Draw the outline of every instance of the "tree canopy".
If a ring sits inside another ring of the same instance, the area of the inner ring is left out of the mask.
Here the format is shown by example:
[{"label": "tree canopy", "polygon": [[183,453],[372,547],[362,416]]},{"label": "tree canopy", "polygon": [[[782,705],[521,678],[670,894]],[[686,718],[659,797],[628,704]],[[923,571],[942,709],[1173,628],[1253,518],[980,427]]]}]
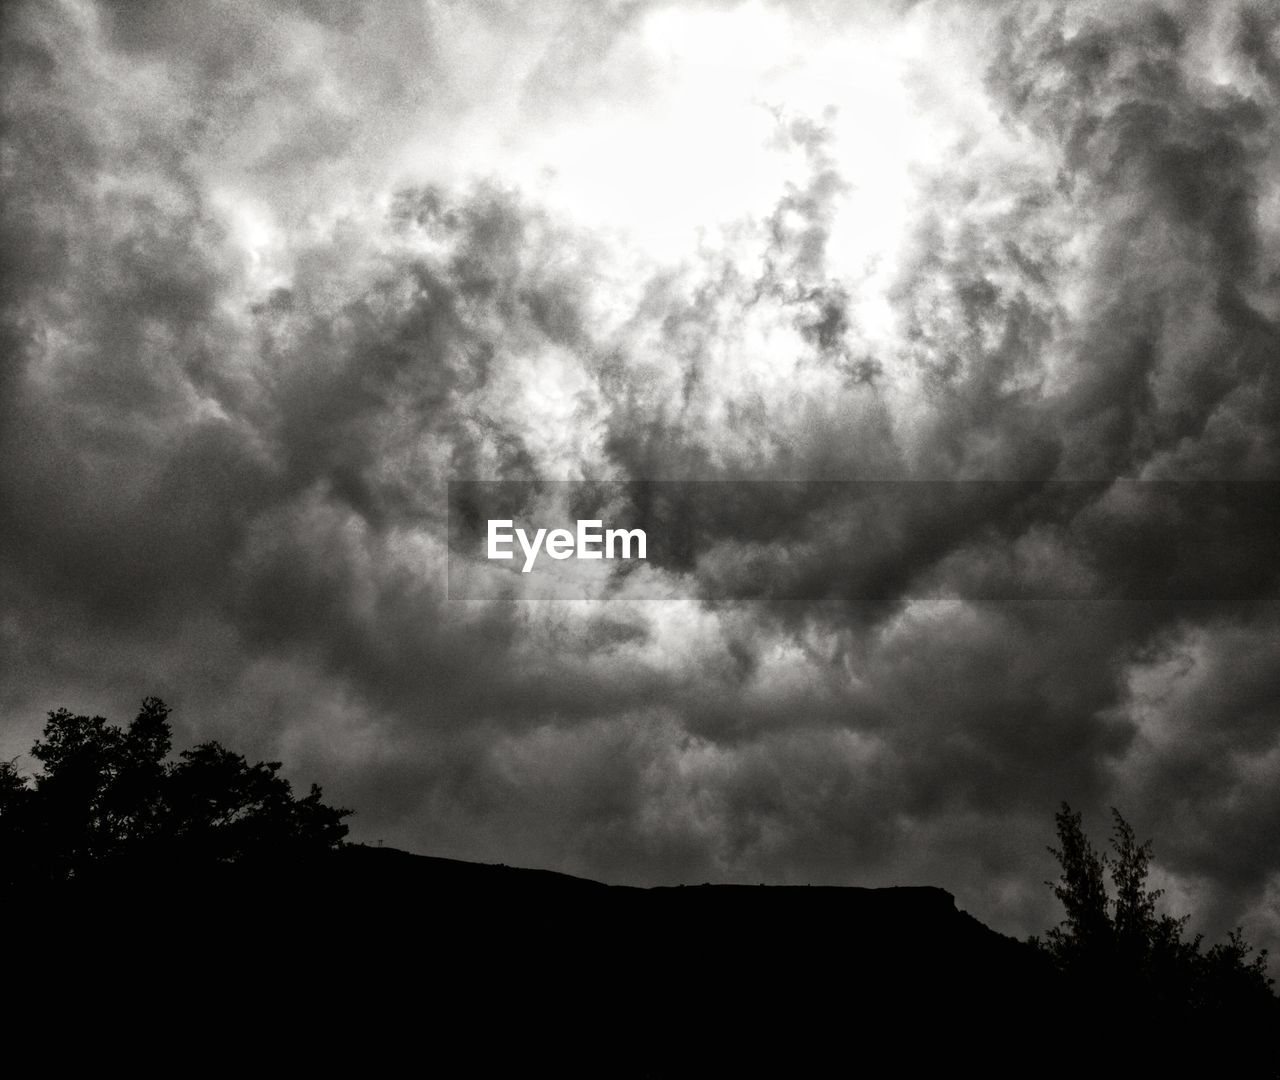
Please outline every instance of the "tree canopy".
[{"label": "tree canopy", "polygon": [[82,876],[93,868],[126,860],[139,862],[180,859],[186,862],[232,863],[327,851],[339,847],[348,829],[343,821],[352,811],[323,804],[321,788],[313,784],[307,796],[296,797],[288,780],[279,775],[281,762],[248,763],[244,757],[211,740],[171,758],[172,738],[168,707],[156,697],[148,697],[128,727],[113,726],[100,716],[76,715],[63,708],[50,712],[42,736],[30,751],[41,767],[32,779],[21,774],[14,761],[0,763],[0,884],[54,883]]},{"label": "tree canopy", "polygon": [[1161,891],[1147,887],[1152,857],[1151,840],[1138,844],[1133,828],[1114,807],[1109,852],[1099,853],[1083,830],[1081,815],[1064,802],[1055,817],[1058,846],[1049,848],[1062,869],[1059,881],[1047,883],[1063,906],[1066,918],[1041,939],[1034,936],[1030,942],[1047,953],[1080,993],[1100,1002],[1170,1018],[1182,1017],[1190,1021],[1231,1015],[1245,1023],[1262,1018],[1277,1019],[1276,1002],[1266,968],[1266,949],[1254,956],[1239,927],[1230,933],[1227,941],[1203,950],[1203,936],[1185,937],[1188,915],[1178,917],[1156,910]]}]

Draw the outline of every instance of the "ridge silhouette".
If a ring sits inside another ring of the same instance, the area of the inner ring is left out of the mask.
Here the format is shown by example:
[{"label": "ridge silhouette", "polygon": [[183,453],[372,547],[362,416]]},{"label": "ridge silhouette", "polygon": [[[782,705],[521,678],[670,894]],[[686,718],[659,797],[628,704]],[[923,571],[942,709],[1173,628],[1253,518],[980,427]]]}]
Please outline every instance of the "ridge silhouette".
[{"label": "ridge silhouette", "polygon": [[[979,1066],[990,1075],[1073,1075],[1125,1067],[1238,1076],[1276,1076],[1275,996],[1190,1011],[1166,996],[1133,997],[1137,984],[1081,974],[1039,942],[1019,942],[965,914],[943,888],[707,885],[643,888],[609,885],[550,871],[471,863],[343,842],[347,810],[324,806],[318,787],[299,800],[269,762],[255,765],[211,743],[168,762],[167,708],[150,698],[128,730],[58,710],[35,754],[46,769],[31,786],[12,764],[0,770],[0,849],[6,925],[27,930],[8,936],[6,957],[24,997],[10,1018],[41,1004],[64,1016],[105,995],[148,1002],[155,1016],[217,1016],[222,1039],[278,1038],[283,1025],[318,1040],[362,1053],[373,1031],[430,1032],[430,1062],[459,1061],[478,1073],[551,1064],[561,1075],[807,1075],[876,1062],[874,1072]],[[1126,926],[1150,914],[1140,876],[1143,847],[1121,830],[1127,849]],[[1098,870],[1072,832],[1080,896],[1097,906]]]}]

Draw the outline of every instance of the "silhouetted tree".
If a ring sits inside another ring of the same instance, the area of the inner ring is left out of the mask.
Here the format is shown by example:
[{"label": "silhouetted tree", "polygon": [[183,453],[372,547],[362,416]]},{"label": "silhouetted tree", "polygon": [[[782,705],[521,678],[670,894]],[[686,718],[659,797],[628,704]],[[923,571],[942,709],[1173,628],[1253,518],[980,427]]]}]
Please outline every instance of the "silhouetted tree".
[{"label": "silhouetted tree", "polygon": [[1114,807],[1110,854],[1097,853],[1082,829],[1081,816],[1064,803],[1055,817],[1059,846],[1049,848],[1061,867],[1060,881],[1048,883],[1063,906],[1067,917],[1042,940],[1033,936],[1031,943],[1046,951],[1079,991],[1104,1004],[1123,1006],[1129,1013],[1206,1019],[1211,1013],[1245,1022],[1246,1017],[1279,1019],[1266,968],[1266,949],[1254,956],[1240,929],[1231,932],[1228,941],[1201,952],[1202,937],[1183,938],[1188,916],[1176,917],[1156,911],[1160,891],[1147,888],[1152,854],[1151,841],[1138,844],[1133,828]]},{"label": "silhouetted tree", "polygon": [[278,776],[281,762],[261,762],[252,766],[242,757],[212,741],[181,753],[181,761],[169,771],[166,826],[167,838],[183,843],[188,850],[216,860],[229,861],[286,850],[324,850],[338,845],[348,828],[340,819],[351,811],[330,808],[321,802],[321,789],[313,784],[307,797],[295,799],[288,781]]},{"label": "silhouetted tree", "polygon": [[0,762],[0,886],[27,877],[31,867],[30,834],[33,794],[27,780],[18,770],[15,760]]},{"label": "silhouetted tree", "polygon": [[1080,813],[1073,813],[1065,802],[1055,817],[1060,848],[1049,848],[1063,870],[1059,883],[1049,883],[1066,912],[1066,920],[1047,933],[1048,949],[1064,969],[1095,965],[1106,962],[1111,942],[1111,927],[1107,912],[1108,901],[1105,883],[1106,856],[1098,854],[1083,831]]},{"label": "silhouetted tree", "polygon": [[75,877],[91,867],[127,857],[221,863],[327,851],[339,846],[348,829],[342,819],[353,811],[324,805],[318,785],[305,797],[296,798],[288,781],[279,776],[280,762],[250,763],[213,741],[182,752],[176,762],[168,760],[171,748],[169,709],[158,698],[146,698],[136,718],[125,729],[63,709],[50,712],[42,736],[30,751],[42,767],[31,785],[12,762],[0,763],[0,860],[4,883],[55,882]]}]

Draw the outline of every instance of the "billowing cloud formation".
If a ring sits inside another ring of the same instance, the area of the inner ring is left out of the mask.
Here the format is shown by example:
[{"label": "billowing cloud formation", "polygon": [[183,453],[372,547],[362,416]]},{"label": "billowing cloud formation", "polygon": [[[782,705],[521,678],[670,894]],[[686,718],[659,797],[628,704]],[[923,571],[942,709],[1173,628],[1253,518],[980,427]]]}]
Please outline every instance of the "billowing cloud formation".
[{"label": "billowing cloud formation", "polygon": [[[154,3],[12,4],[3,17],[3,352],[0,382],[0,688],[6,757],[29,747],[46,709],[62,704],[121,717],[148,692],[168,699],[187,732],[274,757],[357,810],[356,834],[438,854],[559,868],[623,882],[738,880],[942,884],[993,925],[1022,934],[1051,922],[1044,849],[1057,801],[1081,805],[1100,829],[1112,803],[1152,836],[1170,898],[1199,908],[1211,933],[1239,921],[1261,942],[1280,937],[1277,504],[1280,27],[1264,5],[886,4],[861,11],[785,3],[585,4]],[[450,480],[738,482],[654,487],[683,542],[584,604],[562,605],[516,582],[458,602],[445,588]]]}]

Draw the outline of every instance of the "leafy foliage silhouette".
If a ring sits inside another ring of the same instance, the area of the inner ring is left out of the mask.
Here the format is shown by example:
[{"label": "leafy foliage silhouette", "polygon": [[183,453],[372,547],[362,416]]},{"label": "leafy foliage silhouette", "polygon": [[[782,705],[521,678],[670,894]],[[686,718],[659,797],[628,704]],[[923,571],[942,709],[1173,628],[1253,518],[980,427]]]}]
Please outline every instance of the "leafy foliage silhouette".
[{"label": "leafy foliage silhouette", "polygon": [[0,762],[0,884],[53,883],[77,878],[97,867],[124,862],[236,863],[323,852],[338,848],[348,830],[343,820],[353,811],[323,804],[321,788],[313,784],[308,795],[296,798],[277,761],[251,764],[215,741],[201,744],[170,759],[172,741],[168,707],[156,697],[148,697],[127,729],[108,724],[104,717],[76,715],[63,708],[50,712],[42,735],[30,752],[42,767],[32,783],[17,770],[16,761]]},{"label": "leafy foliage silhouette", "polygon": [[1055,816],[1058,846],[1049,848],[1061,867],[1060,880],[1047,883],[1063,906],[1067,917],[1041,939],[1033,936],[1029,942],[1049,955],[1077,992],[1100,1005],[1190,1022],[1228,1018],[1245,1027],[1278,1019],[1272,979],[1266,973],[1266,949],[1253,956],[1240,927],[1230,932],[1228,940],[1202,952],[1203,935],[1188,939],[1183,935],[1190,916],[1176,917],[1156,911],[1161,891],[1147,888],[1152,856],[1151,840],[1138,844],[1133,828],[1114,807],[1109,853],[1098,853],[1083,830],[1081,815],[1064,802]]}]

